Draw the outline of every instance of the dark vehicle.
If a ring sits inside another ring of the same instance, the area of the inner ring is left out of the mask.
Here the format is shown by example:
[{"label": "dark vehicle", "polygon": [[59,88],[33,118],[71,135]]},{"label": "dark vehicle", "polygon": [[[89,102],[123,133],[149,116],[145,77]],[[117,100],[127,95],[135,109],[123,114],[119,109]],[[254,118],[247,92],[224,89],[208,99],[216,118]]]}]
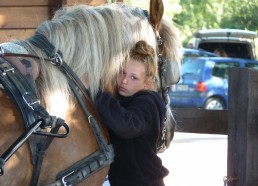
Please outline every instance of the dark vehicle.
[{"label": "dark vehicle", "polygon": [[198,57],[196,58],[190,58],[182,65],[181,72],[181,79],[178,84],[171,86],[169,91],[169,95],[171,100],[171,107],[177,107],[200,108],[217,110],[228,109],[228,77],[229,69],[234,67],[241,68],[249,68],[258,69],[258,61],[252,60],[248,60],[236,58],[208,57]]},{"label": "dark vehicle", "polygon": [[228,57],[240,58],[247,59],[255,60],[256,59],[255,46],[255,40],[256,40],[258,36],[257,32],[253,31],[244,30],[236,29],[208,29],[206,30],[201,30],[195,33],[194,34],[195,42],[192,44],[194,44],[194,48],[201,49],[211,52],[213,52],[217,49],[222,49],[226,52]]}]

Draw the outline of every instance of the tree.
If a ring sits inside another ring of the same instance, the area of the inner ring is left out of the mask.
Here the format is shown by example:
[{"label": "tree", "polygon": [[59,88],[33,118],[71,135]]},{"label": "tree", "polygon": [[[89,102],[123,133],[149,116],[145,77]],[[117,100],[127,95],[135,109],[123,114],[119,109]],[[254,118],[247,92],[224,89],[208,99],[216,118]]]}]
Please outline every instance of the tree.
[{"label": "tree", "polygon": [[191,38],[192,34],[198,30],[202,29],[217,28],[230,28],[251,30],[254,31],[258,29],[258,17],[256,14],[258,7],[258,0],[241,0],[243,1],[235,0],[181,0],[180,3],[182,7],[182,12],[176,15],[174,19],[178,24],[182,26],[183,36],[185,36],[185,45]]},{"label": "tree", "polygon": [[236,0],[228,0],[227,2],[228,6],[225,7],[223,16],[222,17],[221,22],[220,24],[221,28],[228,28],[243,29],[250,30],[254,31],[258,29],[258,18],[257,14],[258,6],[258,0],[244,0],[240,1]]},{"label": "tree", "polygon": [[182,12],[176,15],[175,14],[174,20],[176,23],[182,26],[182,34],[184,42],[184,45],[189,42],[189,41],[192,37],[192,34],[198,30],[202,29],[213,28],[219,28],[219,26],[220,18],[223,13],[223,9],[222,9],[224,2],[224,0],[180,0],[180,4],[182,8]]}]

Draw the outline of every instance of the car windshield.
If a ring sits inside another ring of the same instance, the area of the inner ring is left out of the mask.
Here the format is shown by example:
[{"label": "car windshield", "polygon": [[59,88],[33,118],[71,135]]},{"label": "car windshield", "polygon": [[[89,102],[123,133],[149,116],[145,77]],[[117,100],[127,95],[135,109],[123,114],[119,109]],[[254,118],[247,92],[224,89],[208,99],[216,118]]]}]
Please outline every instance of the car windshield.
[{"label": "car windshield", "polygon": [[182,76],[189,75],[200,75],[204,64],[204,60],[197,59],[191,58],[191,59],[189,58],[182,66],[182,72],[181,70]]}]

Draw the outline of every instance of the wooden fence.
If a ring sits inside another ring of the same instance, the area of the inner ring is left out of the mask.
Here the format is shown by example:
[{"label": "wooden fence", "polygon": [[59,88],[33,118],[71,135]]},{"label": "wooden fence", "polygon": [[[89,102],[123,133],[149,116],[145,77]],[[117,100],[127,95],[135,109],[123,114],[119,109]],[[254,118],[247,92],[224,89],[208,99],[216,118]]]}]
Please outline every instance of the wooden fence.
[{"label": "wooden fence", "polygon": [[221,134],[228,134],[228,149],[227,172],[227,186],[258,186],[258,71],[250,69],[241,69],[235,68],[230,70],[229,77],[229,109],[227,110],[220,111],[197,109],[185,109],[181,108],[173,109],[173,112],[177,121],[178,131],[196,133]]}]

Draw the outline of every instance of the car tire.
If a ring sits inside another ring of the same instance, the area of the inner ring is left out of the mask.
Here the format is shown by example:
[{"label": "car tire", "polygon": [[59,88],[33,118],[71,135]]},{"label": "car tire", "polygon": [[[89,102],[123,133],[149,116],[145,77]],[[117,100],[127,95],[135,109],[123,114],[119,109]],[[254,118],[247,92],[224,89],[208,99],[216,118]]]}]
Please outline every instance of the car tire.
[{"label": "car tire", "polygon": [[221,99],[217,98],[209,98],[206,102],[204,108],[204,109],[213,110],[221,110],[225,109],[225,105],[223,101]]}]

